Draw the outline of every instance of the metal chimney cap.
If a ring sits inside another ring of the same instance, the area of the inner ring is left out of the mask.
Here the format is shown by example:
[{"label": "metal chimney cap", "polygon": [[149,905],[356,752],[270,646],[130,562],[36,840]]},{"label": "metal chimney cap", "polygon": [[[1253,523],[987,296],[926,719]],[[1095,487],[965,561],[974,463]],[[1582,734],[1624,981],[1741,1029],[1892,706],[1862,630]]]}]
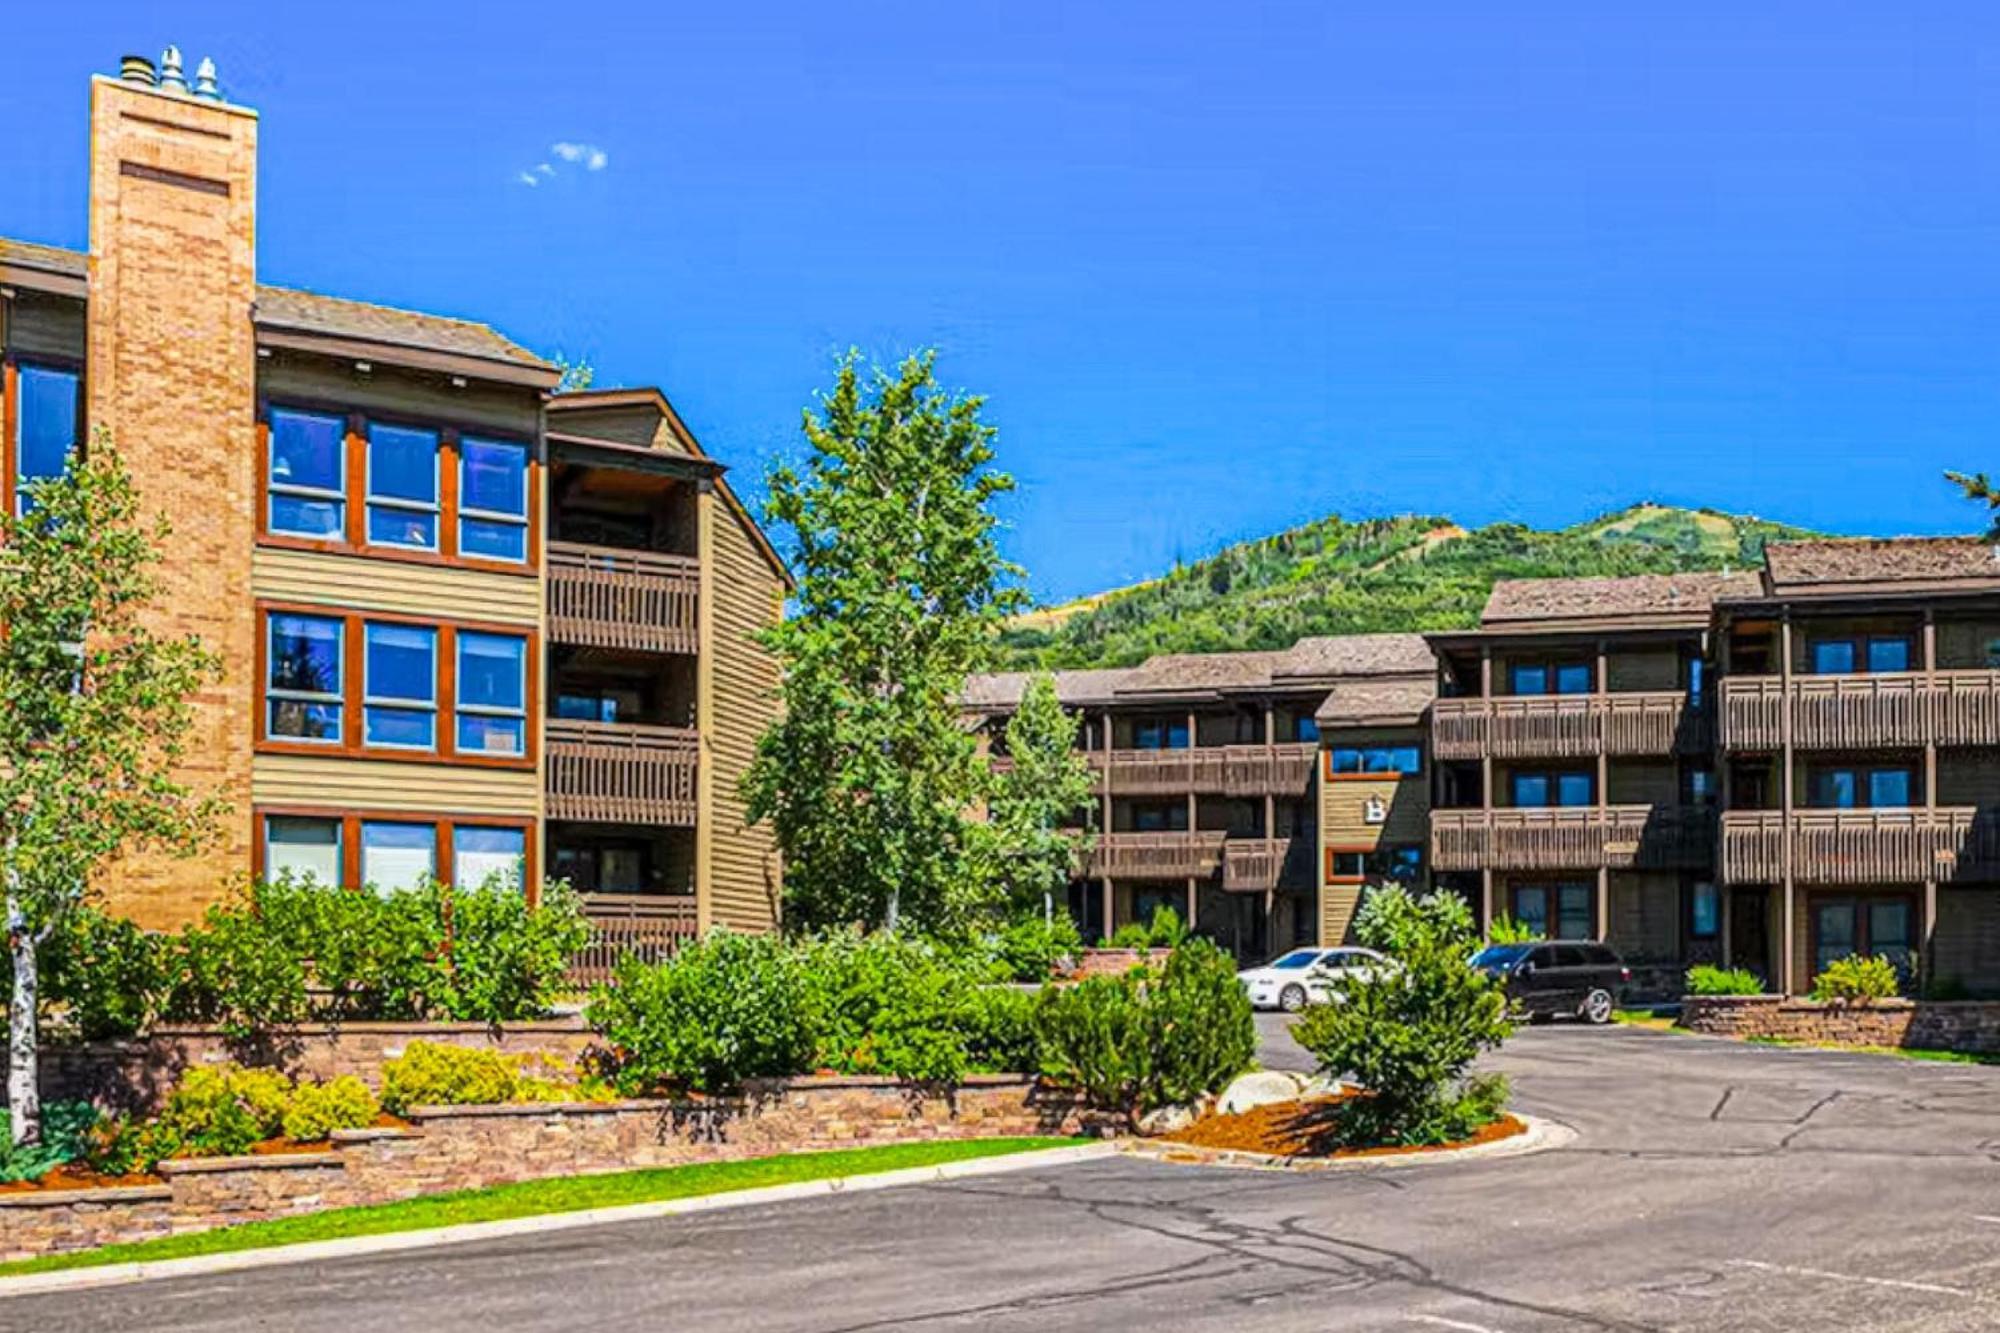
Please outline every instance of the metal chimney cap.
[{"label": "metal chimney cap", "polygon": [[157,80],[154,65],[148,57],[136,54],[127,54],[121,58],[119,69],[119,78],[124,81],[151,87],[156,85]]},{"label": "metal chimney cap", "polygon": [[182,54],[177,46],[168,45],[162,53],[159,64],[159,86],[167,90],[185,93],[189,89],[182,70]]}]

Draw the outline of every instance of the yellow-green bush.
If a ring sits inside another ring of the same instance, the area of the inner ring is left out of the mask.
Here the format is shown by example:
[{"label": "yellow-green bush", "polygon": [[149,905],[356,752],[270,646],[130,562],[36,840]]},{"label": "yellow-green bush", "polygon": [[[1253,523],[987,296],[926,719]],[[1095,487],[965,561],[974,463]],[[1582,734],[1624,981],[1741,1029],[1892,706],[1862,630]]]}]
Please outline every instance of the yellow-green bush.
[{"label": "yellow-green bush", "polygon": [[318,1084],[302,1083],[296,1086],[283,1114],[281,1127],[288,1138],[303,1142],[325,1139],[335,1130],[367,1127],[374,1122],[380,1112],[376,1096],[360,1078],[349,1075]]},{"label": "yellow-green bush", "polygon": [[1894,964],[1887,957],[1852,955],[1835,961],[1814,978],[1812,993],[1814,999],[1857,1002],[1896,997],[1900,990],[1900,977]]},{"label": "yellow-green bush", "polygon": [[190,1150],[201,1155],[234,1155],[246,1152],[253,1143],[278,1135],[294,1089],[293,1081],[275,1070],[223,1066],[191,1069],[168,1096],[157,1119],[162,1130]]},{"label": "yellow-green bush", "polygon": [[531,1073],[527,1057],[510,1056],[488,1049],[415,1041],[406,1046],[404,1054],[384,1063],[381,1107],[396,1114],[417,1106],[479,1105],[518,1102],[602,1101],[614,1095],[600,1079],[576,1078],[568,1067],[537,1060]]}]

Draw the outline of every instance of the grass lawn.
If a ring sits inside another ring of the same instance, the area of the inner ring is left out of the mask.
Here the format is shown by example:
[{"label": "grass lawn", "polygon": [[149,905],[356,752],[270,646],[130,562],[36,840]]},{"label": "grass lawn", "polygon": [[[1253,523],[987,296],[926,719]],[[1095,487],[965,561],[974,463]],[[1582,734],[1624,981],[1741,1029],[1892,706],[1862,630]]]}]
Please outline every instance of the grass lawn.
[{"label": "grass lawn", "polygon": [[559,1177],[430,1196],[387,1204],[353,1207],[0,1264],[0,1276],[200,1255],[710,1195],[748,1189],[927,1166],[1078,1144],[1082,1139],[1029,1137],[920,1142],[585,1176]]},{"label": "grass lawn", "polygon": [[1617,1024],[1665,1031],[1670,1030],[1675,1026],[1675,1019],[1646,1008],[1618,1009],[1613,1012],[1613,1021]]},{"label": "grass lawn", "polygon": [[1944,1050],[1807,1042],[1789,1038],[1753,1035],[1742,1039],[1749,1043],[1770,1046],[1816,1049],[1837,1052],[1889,1056],[1906,1059],[1949,1064],[1993,1066],[2000,1065],[2000,1056]]}]

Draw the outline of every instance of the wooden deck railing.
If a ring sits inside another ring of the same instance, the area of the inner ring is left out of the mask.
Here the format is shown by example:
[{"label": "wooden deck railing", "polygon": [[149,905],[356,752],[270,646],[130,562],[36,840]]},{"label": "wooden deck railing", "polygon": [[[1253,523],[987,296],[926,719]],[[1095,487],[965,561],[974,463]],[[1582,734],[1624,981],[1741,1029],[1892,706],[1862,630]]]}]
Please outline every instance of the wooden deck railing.
[{"label": "wooden deck railing", "polygon": [[1701,867],[1712,856],[1714,815],[1705,809],[1649,805],[1619,805],[1600,810],[1594,807],[1527,809],[1439,810],[1431,813],[1432,864],[1438,870],[1509,870]]},{"label": "wooden deck railing", "polygon": [[1311,787],[1318,746],[1311,743],[1287,743],[1270,747],[1254,744],[1198,747],[1173,750],[1118,750],[1089,752],[1089,762],[1099,775],[1100,791],[1108,773],[1111,792],[1120,795],[1222,794],[1235,796],[1304,795]]},{"label": "wooden deck railing", "polygon": [[580,646],[671,653],[698,652],[699,561],[691,557],[551,541],[546,546],[548,634],[553,642]]},{"label": "wooden deck railing", "polygon": [[[1877,673],[1835,676],[1794,676],[1789,693],[1793,745],[1800,749],[1854,749],[1908,747],[1932,742],[1945,745],[2000,745],[2000,670],[1942,670],[1928,676],[1920,672]],[[1776,675],[1727,679],[1722,684],[1723,712],[1722,737],[1726,749],[1779,749],[1783,745],[1787,694],[1784,680]]]},{"label": "wooden deck railing", "polygon": [[546,818],[659,826],[692,827],[697,821],[696,777],[699,733],[686,728],[548,719],[543,723],[546,760]]},{"label": "wooden deck railing", "polygon": [[1223,844],[1222,886],[1226,891],[1249,892],[1273,890],[1279,886],[1303,841],[1290,838],[1237,838]]},{"label": "wooden deck railing", "polygon": [[1218,831],[1164,831],[1156,832],[1113,832],[1099,835],[1088,860],[1088,877],[1133,878],[1169,878],[1204,877],[1214,874],[1220,864],[1228,834]]},{"label": "wooden deck railing", "polygon": [[[1791,816],[1792,875],[1797,882],[1833,884],[1908,884],[1934,878],[1942,882],[1989,879],[2000,873],[2000,812],[1972,807],[1795,810]],[[1784,878],[1786,815],[1780,811],[1735,811],[1723,815],[1720,874],[1725,883],[1778,883]]]},{"label": "wooden deck railing", "polygon": [[694,895],[649,895],[590,893],[582,895],[584,914],[591,931],[588,943],[572,959],[568,974],[571,985],[582,988],[608,981],[619,958],[630,953],[648,962],[659,962],[697,934],[697,910]]},{"label": "wooden deck railing", "polygon": [[1704,751],[1712,746],[1711,712],[1691,703],[1683,692],[1667,691],[1561,696],[1506,696],[1438,699],[1432,706],[1432,742],[1438,759],[1505,758],[1668,755]]}]

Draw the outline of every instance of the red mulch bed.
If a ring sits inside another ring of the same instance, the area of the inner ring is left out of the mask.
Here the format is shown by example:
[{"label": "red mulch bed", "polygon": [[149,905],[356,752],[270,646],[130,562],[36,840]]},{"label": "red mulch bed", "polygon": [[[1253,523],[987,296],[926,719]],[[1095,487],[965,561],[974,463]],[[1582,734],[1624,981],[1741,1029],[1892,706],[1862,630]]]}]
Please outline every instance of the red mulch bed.
[{"label": "red mulch bed", "polygon": [[1303,1099],[1266,1105],[1238,1114],[1209,1116],[1180,1131],[1161,1136],[1164,1141],[1215,1150],[1247,1152],[1286,1157],[1357,1158],[1424,1153],[1500,1141],[1527,1131],[1526,1123],[1507,1113],[1457,1143],[1420,1147],[1394,1146],[1356,1148],[1338,1143],[1335,1112],[1346,1096]]},{"label": "red mulch bed", "polygon": [[105,1175],[73,1163],[58,1167],[37,1179],[0,1183],[0,1194],[13,1194],[153,1185],[163,1184],[161,1177],[149,1174]]}]

